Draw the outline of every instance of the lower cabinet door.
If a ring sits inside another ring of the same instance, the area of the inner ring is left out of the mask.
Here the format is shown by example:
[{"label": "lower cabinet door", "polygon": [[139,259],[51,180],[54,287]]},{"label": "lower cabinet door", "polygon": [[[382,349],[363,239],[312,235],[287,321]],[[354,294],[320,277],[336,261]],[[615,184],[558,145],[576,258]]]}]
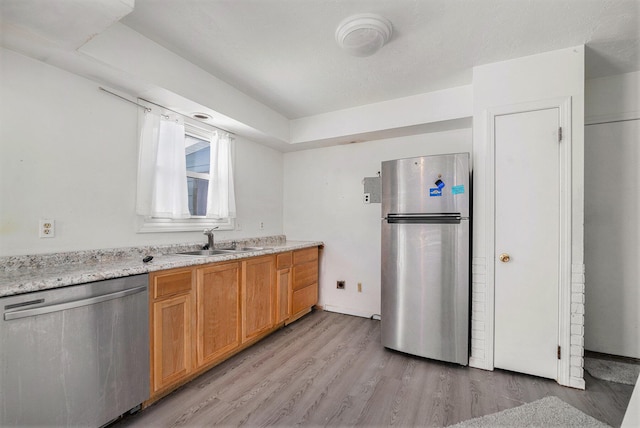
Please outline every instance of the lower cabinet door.
[{"label": "lower cabinet door", "polygon": [[239,346],[241,342],[240,281],[240,262],[234,262],[217,265],[197,270],[197,303],[198,307],[196,327],[197,333],[197,361],[198,367],[205,365]]},{"label": "lower cabinet door", "polygon": [[192,294],[184,294],[171,298],[152,303],[153,322],[152,326],[153,344],[153,392],[158,391],[180,380],[192,371],[192,323],[191,319],[192,309]]},{"label": "lower cabinet door", "polygon": [[243,342],[258,336],[272,328],[275,324],[275,257],[271,256],[265,256],[243,261]]},{"label": "lower cabinet door", "polygon": [[292,281],[292,275],[290,268],[282,269],[277,271],[276,304],[276,324],[287,320],[291,314],[291,305],[292,291],[291,287]]}]

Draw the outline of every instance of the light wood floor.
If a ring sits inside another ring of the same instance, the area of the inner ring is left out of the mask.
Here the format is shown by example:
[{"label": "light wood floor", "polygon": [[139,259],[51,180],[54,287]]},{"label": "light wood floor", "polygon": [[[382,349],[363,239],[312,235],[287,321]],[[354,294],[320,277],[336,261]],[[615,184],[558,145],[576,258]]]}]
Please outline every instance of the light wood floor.
[{"label": "light wood floor", "polygon": [[613,426],[620,426],[633,387],[599,380],[585,373],[586,391],[563,387],[553,381],[500,370],[486,371],[414,357],[387,350],[381,346],[379,321],[319,311],[311,313],[216,367],[143,411],[120,420],[114,426],[277,426],[446,426],[468,419],[496,412],[553,395],[599,420]]}]

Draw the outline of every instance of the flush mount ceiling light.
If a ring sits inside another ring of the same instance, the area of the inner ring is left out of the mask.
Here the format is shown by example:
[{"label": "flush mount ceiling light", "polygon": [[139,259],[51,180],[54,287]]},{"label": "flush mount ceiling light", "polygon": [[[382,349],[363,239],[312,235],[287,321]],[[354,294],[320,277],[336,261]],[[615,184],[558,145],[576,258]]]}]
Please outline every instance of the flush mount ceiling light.
[{"label": "flush mount ceiling light", "polygon": [[390,21],[383,17],[375,14],[366,13],[354,15],[342,21],[338,27],[335,34],[336,40],[340,47],[352,55],[357,56],[364,57],[372,55],[376,52],[390,39],[392,32],[392,26]]},{"label": "flush mount ceiling light", "polygon": [[207,120],[211,119],[211,116],[206,113],[194,113],[190,116],[193,117],[194,119]]},{"label": "flush mount ceiling light", "polygon": [[205,113],[201,113],[200,112],[196,113],[193,113],[192,116],[193,118],[202,120],[206,120],[211,119],[211,116]]}]

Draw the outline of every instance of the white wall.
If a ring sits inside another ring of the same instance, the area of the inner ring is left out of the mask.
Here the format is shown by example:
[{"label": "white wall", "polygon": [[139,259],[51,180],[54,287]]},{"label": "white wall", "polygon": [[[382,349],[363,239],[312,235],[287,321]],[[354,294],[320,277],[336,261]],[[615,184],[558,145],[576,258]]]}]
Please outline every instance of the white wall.
[{"label": "white wall", "polygon": [[[0,57],[0,256],[156,244],[205,241],[200,232],[137,234],[134,211],[137,161],[137,107],[101,92],[94,82],[2,48]],[[282,234],[282,154],[244,139],[238,139],[236,145],[236,170],[238,216],[243,231],[221,232],[216,234],[219,239]],[[53,218],[56,222],[56,238],[38,239],[38,222],[40,218]],[[264,221],[265,227],[262,231],[257,225]]]},{"label": "white wall", "polygon": [[640,118],[640,72],[633,72],[623,74],[587,80],[585,88],[585,123],[590,124],[598,122],[614,121],[619,120],[634,120]]},{"label": "white wall", "polygon": [[586,281],[585,346],[588,350],[617,355],[640,358],[640,284],[639,280],[640,238],[640,151],[640,72],[620,75],[586,81],[586,111],[587,125],[585,129],[585,247]]},{"label": "white wall", "polygon": [[[387,135],[382,138],[390,138],[400,136],[400,130],[419,129],[425,124],[450,121],[471,117],[473,108],[472,95],[472,87],[468,85],[385,101],[297,119],[290,121],[291,144],[296,144],[320,141],[343,143],[347,142],[371,140],[365,137],[372,133],[379,133],[398,132],[393,135]],[[428,131],[422,131],[411,134],[424,133]]]},{"label": "white wall", "polygon": [[[322,258],[320,276],[320,303],[328,310],[367,317],[380,313],[380,248],[381,204],[363,204],[363,178],[377,176],[382,161],[424,155],[471,151],[471,129],[463,129],[445,132],[426,134],[289,153],[285,154],[284,169],[284,215],[285,233],[289,239],[322,240],[325,244]],[[336,280],[346,280],[345,290],[336,289]],[[357,292],[357,282],[362,282],[362,293]]]}]

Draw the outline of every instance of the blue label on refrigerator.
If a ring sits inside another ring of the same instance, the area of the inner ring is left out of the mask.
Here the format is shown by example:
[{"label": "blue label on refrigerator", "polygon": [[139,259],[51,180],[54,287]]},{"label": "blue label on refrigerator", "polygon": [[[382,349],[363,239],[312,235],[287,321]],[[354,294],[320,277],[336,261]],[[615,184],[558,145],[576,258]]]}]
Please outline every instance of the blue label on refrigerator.
[{"label": "blue label on refrigerator", "polygon": [[457,185],[452,187],[452,194],[455,195],[460,194],[464,194],[465,192],[465,186],[463,185]]},{"label": "blue label on refrigerator", "polygon": [[439,188],[430,188],[429,192],[429,196],[432,197],[438,197],[442,196],[442,190]]}]

